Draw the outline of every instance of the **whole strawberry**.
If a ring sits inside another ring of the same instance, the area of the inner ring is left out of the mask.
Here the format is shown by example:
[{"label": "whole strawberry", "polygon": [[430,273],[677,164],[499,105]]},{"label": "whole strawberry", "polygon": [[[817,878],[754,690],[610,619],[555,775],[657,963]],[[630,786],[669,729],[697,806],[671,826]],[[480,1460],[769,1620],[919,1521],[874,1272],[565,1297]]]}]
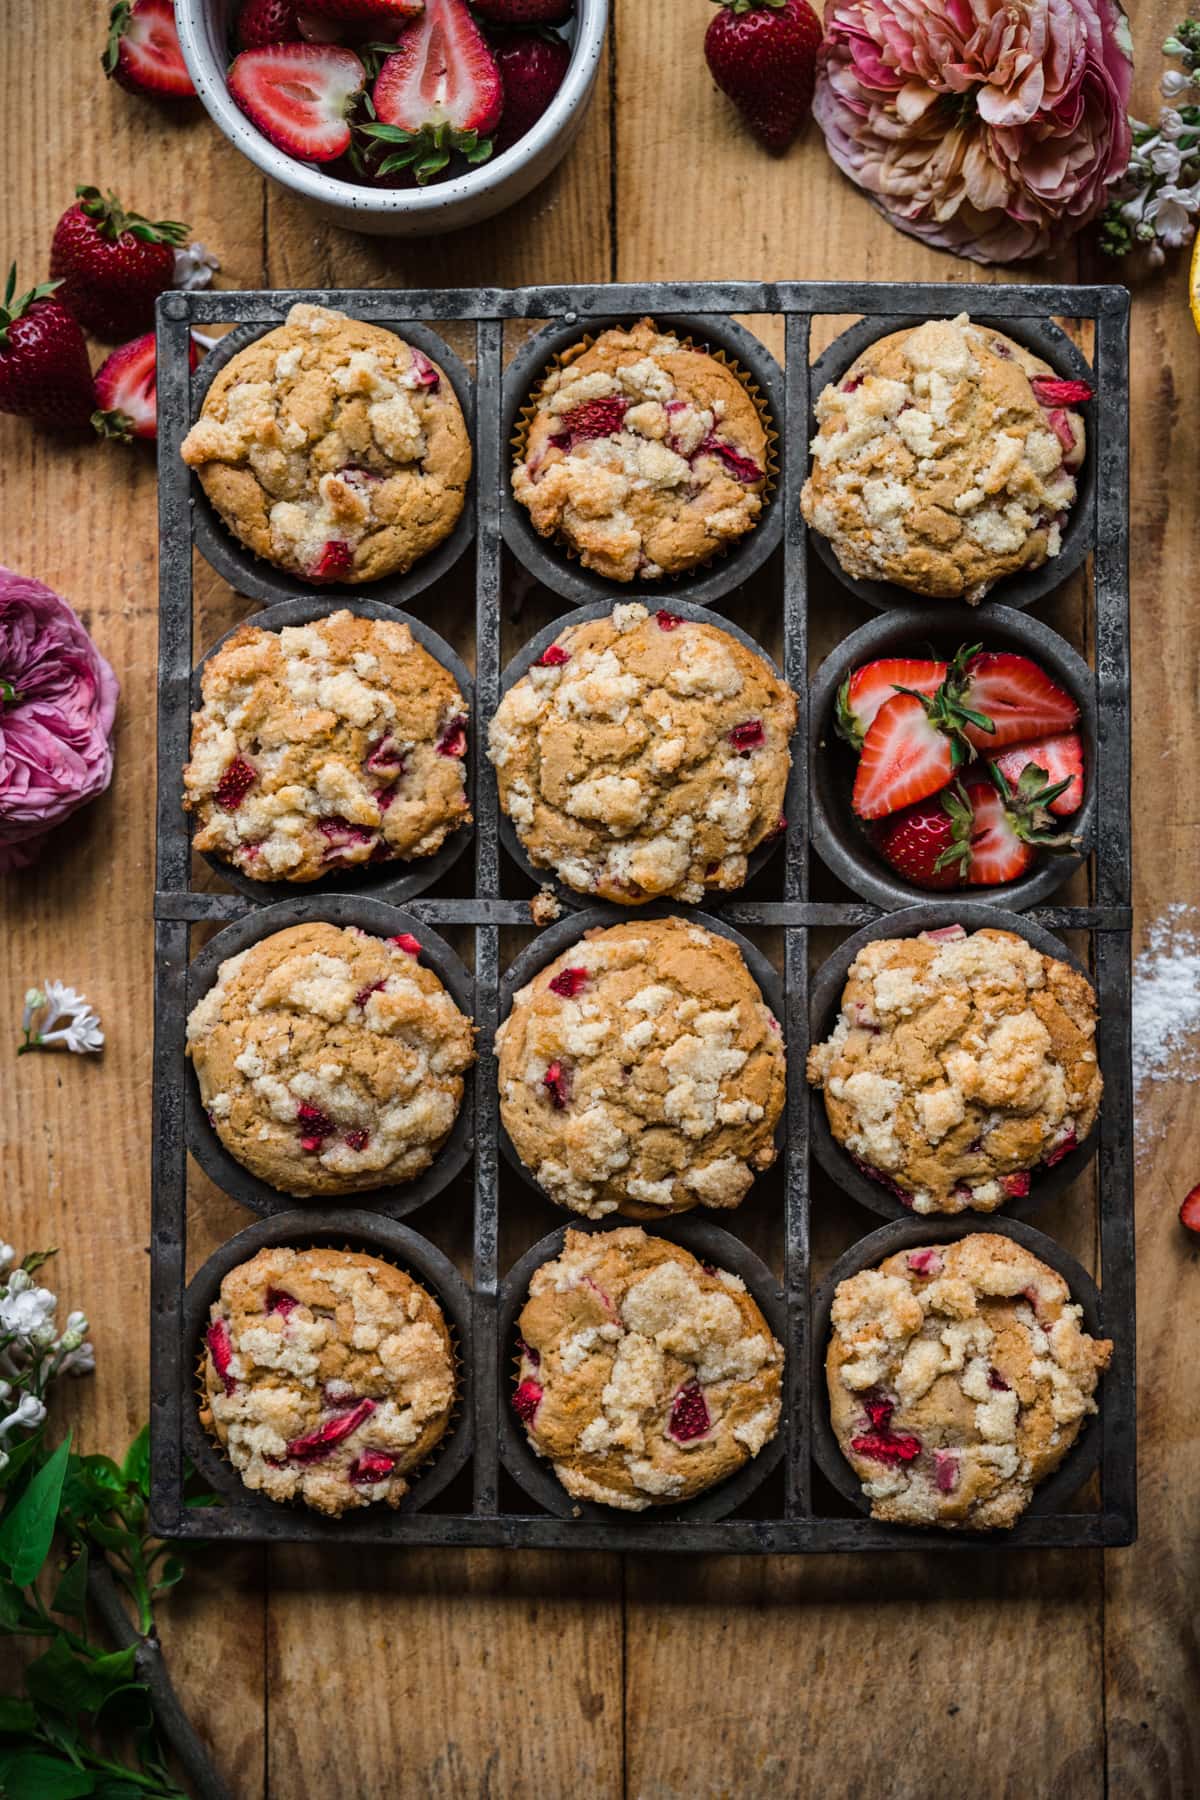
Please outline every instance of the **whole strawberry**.
[{"label": "whole strawberry", "polygon": [[28,417],[48,425],[85,426],[96,403],[87,347],[78,321],[54,298],[57,282],[39,284],[15,300],[16,264],[10,270],[0,311],[0,411]]},{"label": "whole strawberry", "polygon": [[490,25],[495,24],[516,27],[526,27],[561,24],[570,17],[574,9],[574,0],[473,0],[474,12]]},{"label": "whole strawberry", "polygon": [[501,121],[494,134],[494,153],[498,155],[520,140],[547,109],[562,83],[570,61],[570,48],[561,37],[525,33],[492,47],[503,85],[504,99]]},{"label": "whole strawberry", "polygon": [[717,0],[720,9],[708,26],[705,39],[706,60],[717,86],[735,103],[750,129],[771,151],[782,152],[788,148],[809,115],[814,90],[816,54],[822,37],[822,26],[807,0]]},{"label": "whole strawberry", "polygon": [[125,210],[113,194],[104,195],[95,187],[79,186],[77,202],[60,218],[51,242],[50,273],[61,282],[60,300],[88,330],[105,339],[123,339],[153,327],[156,296],[174,285],[174,249],[185,241],[188,227],[176,221],[153,222]]}]

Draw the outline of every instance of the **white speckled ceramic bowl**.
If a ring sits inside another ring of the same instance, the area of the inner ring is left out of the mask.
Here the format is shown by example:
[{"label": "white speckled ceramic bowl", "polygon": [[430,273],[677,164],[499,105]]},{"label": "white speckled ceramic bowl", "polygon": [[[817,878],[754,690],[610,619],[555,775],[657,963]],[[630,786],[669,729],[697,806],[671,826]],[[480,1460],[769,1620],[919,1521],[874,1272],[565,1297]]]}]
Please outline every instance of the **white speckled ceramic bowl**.
[{"label": "white speckled ceramic bowl", "polygon": [[547,111],[520,141],[495,159],[454,179],[415,189],[383,189],[347,183],[282,153],[242,114],[225,87],[231,21],[238,0],[174,0],[177,26],[184,59],[201,100],[223,134],[260,169],[287,190],[309,200],[338,225],[372,234],[410,236],[439,233],[477,224],[521,199],[557,165],[578,133],[598,72],[609,11],[609,0],[575,0],[575,16],[566,33],[572,41],[572,57],[564,81]]}]

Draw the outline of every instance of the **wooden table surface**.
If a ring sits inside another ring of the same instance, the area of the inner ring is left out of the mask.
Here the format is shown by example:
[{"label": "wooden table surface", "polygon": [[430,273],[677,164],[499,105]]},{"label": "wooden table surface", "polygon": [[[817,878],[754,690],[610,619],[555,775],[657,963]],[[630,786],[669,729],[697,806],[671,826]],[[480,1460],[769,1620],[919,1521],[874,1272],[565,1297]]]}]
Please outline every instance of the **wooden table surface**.
[{"label": "wooden table surface", "polygon": [[[1141,1534],[1136,1547],[1111,1553],[757,1559],[256,1549],[204,1558],[162,1613],[172,1671],[233,1792],[247,1800],[391,1795],[597,1797],[1010,1795],[1016,1798],[1185,1795],[1200,1786],[1199,1654],[1195,1631],[1200,1474],[1197,1264],[1174,1220],[1179,1198],[1200,1176],[1200,1088],[1164,1083],[1147,1095],[1138,1194]],[[700,45],[709,10],[695,0],[615,0],[607,63],[583,135],[559,173],[516,210],[464,236],[409,243],[349,236],[268,187],[198,110],[169,115],[100,81],[101,0],[7,8],[1,248],[28,282],[45,275],[51,228],[81,180],[111,187],[145,214],[182,218],[222,257],[222,286],[252,287],[474,284],[712,278],[990,279],[897,234],[832,170],[815,127],[779,162],[744,137],[707,77]],[[1,1236],[21,1246],[60,1245],[53,1286],[92,1320],[98,1372],[59,1400],[85,1447],[117,1450],[146,1416],[156,595],[155,471],[149,454],[115,446],[66,444],[0,418],[0,558],[70,597],[123,683],[113,790],[63,831],[39,870],[0,882],[4,951],[0,1022]],[[1132,570],[1137,936],[1170,903],[1198,898],[1196,730],[1199,656],[1192,583],[1200,554],[1198,347],[1179,257],[1160,273],[1134,273]],[[23,989],[46,976],[75,983],[99,1006],[109,1039],[102,1061],[13,1056]],[[1153,116],[1162,37],[1182,8],[1173,0],[1144,0],[1136,9],[1137,113]],[[193,1243],[199,1255],[246,1222],[242,1211],[201,1182],[193,1199]],[[1022,270],[1028,279],[1121,279],[1124,271],[1069,249],[1059,264]],[[245,610],[210,576],[199,592],[214,627]]]}]

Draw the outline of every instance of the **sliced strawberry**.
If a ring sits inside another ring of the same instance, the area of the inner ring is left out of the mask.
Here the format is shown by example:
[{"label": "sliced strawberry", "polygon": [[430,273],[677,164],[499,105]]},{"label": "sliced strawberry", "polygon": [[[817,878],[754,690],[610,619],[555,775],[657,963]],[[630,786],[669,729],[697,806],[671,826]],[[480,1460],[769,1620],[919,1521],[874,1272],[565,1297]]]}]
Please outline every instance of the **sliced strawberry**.
[{"label": "sliced strawberry", "polygon": [[424,9],[424,0],[304,0],[303,11],[307,18],[316,21],[332,20],[350,23],[360,23],[387,28],[403,27],[421,16]]},{"label": "sliced strawberry", "polygon": [[946,787],[955,773],[955,748],[951,737],[930,718],[926,702],[916,695],[899,693],[882,705],[867,732],[855,780],[852,801],[854,812],[863,819],[874,819],[896,812]]},{"label": "sliced strawberry", "polygon": [[1094,389],[1085,381],[1042,377],[1033,377],[1030,384],[1035,397],[1041,405],[1049,407],[1072,407],[1083,404],[1094,398]]},{"label": "sliced strawberry", "polygon": [[965,792],[973,813],[967,881],[969,885],[997,885],[1017,879],[1033,864],[1039,848],[1053,852],[1073,850],[1079,841],[1067,834],[1053,831],[1048,804],[1062,789],[1044,785],[1039,771],[1027,769],[1015,786],[1009,784],[1001,770],[992,768],[993,782],[977,779],[966,783]]},{"label": "sliced strawberry", "polygon": [[308,1461],[320,1460],[329,1455],[337,1444],[357,1430],[376,1409],[376,1402],[369,1398],[363,1398],[349,1410],[327,1420],[312,1431],[287,1443],[287,1454],[289,1458]]},{"label": "sliced strawberry", "polygon": [[257,49],[280,43],[301,41],[301,34],[297,18],[295,0],[244,0],[237,16],[235,32],[238,50]]},{"label": "sliced strawberry", "polygon": [[[154,440],[156,436],[156,341],[154,332],[149,332],[114,351],[99,368],[95,377],[96,396],[100,404],[90,422],[101,436],[128,442],[135,438]],[[199,358],[198,347],[193,339],[189,347],[190,367],[195,368]]]},{"label": "sliced strawberry", "polygon": [[383,175],[410,167],[420,184],[439,176],[456,152],[474,164],[492,155],[491,133],[499,123],[503,107],[503,87],[497,63],[464,0],[427,0],[422,17],[403,32],[395,51],[382,66],[371,97],[377,121],[362,128],[365,135],[395,146],[378,171]]},{"label": "sliced strawberry", "polygon": [[1190,1231],[1200,1234],[1200,1183],[1189,1191],[1180,1208],[1179,1215],[1181,1223]]},{"label": "sliced strawberry", "polygon": [[1084,756],[1082,740],[1078,732],[1072,731],[1035,741],[1014,745],[992,760],[994,766],[1001,770],[1011,785],[1017,786],[1026,767],[1033,766],[1041,771],[1043,782],[1048,785],[1065,781],[1067,785],[1049,805],[1049,810],[1059,816],[1067,816],[1077,811],[1083,800],[1084,784]]},{"label": "sliced strawberry", "polygon": [[835,724],[840,735],[856,750],[860,750],[866,735],[881,706],[900,689],[914,690],[932,697],[946,677],[948,664],[939,661],[904,658],[887,658],[874,661],[852,671],[838,690]]},{"label": "sliced strawberry", "polygon": [[987,717],[995,728],[991,732],[969,720],[964,727],[965,735],[976,748],[989,752],[1009,744],[1028,741],[1069,731],[1080,720],[1079,708],[1073,698],[1028,657],[1017,653],[974,650],[962,662],[963,684],[961,699],[964,706]]},{"label": "sliced strawberry", "polygon": [[206,1332],[206,1342],[215,1371],[221,1381],[227,1395],[234,1393],[236,1382],[229,1372],[233,1355],[232,1343],[227,1323],[219,1318],[211,1322]]},{"label": "sliced strawberry", "polygon": [[229,68],[228,91],[252,123],[278,148],[302,160],[323,163],[342,155],[349,146],[351,134],[347,114],[366,77],[362,63],[352,51],[338,46],[301,43],[286,43],[240,53]]},{"label": "sliced strawberry", "polygon": [[195,90],[180,49],[171,0],[119,0],[111,9],[108,40],[101,61],[105,74],[130,91],[165,98],[195,97]]},{"label": "sliced strawberry", "polygon": [[970,855],[972,811],[958,784],[878,821],[871,829],[871,841],[886,863],[907,880],[922,888],[939,891],[963,886]]}]

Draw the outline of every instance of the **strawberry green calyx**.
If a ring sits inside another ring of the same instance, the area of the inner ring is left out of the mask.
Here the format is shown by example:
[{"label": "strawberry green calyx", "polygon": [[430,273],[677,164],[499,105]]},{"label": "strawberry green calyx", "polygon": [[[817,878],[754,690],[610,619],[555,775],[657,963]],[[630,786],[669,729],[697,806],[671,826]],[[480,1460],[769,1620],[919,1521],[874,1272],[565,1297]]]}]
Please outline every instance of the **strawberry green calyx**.
[{"label": "strawberry green calyx", "polygon": [[456,152],[474,166],[491,158],[494,139],[480,136],[476,130],[459,130],[446,123],[428,126],[414,132],[379,122],[363,124],[360,128],[362,135],[387,145],[397,146],[379,164],[375,172],[380,178],[411,168],[419,185],[424,185],[442,173]]},{"label": "strawberry green calyx", "polygon": [[138,240],[147,243],[160,243],[176,248],[185,242],[189,228],[187,224],[173,220],[151,221],[134,212],[127,212],[111,190],[105,195],[94,185],[77,185],[76,191],[81,211],[95,223],[101,237],[115,244],[124,233],[128,233]]},{"label": "strawberry green calyx", "polygon": [[982,644],[960,648],[951,662],[945,680],[931,697],[914,689],[898,686],[896,691],[911,694],[921,702],[931,723],[950,739],[952,765],[956,770],[970,763],[976,751],[964,729],[969,724],[989,734],[995,731],[994,722],[989,716],[965,705],[963,699],[969,680],[966,667],[971,658],[981,652]]},{"label": "strawberry green calyx", "polygon": [[852,676],[848,675],[839,687],[836,695],[834,726],[839,736],[856,752],[860,752],[863,746],[864,736],[857,718],[850,707],[850,695]]},{"label": "strawberry green calyx", "polygon": [[115,74],[118,66],[121,40],[128,29],[132,14],[132,7],[129,0],[117,0],[110,11],[109,28],[105,49],[101,58],[101,67],[109,78]]},{"label": "strawberry green calyx", "polygon": [[100,437],[114,442],[132,443],[134,434],[134,420],[127,414],[119,410],[96,410],[91,416],[90,422],[93,428]]},{"label": "strawberry green calyx", "polygon": [[1004,804],[1007,824],[1022,841],[1053,852],[1068,853],[1078,849],[1081,840],[1078,835],[1057,829],[1057,821],[1049,810],[1050,803],[1070,786],[1072,776],[1051,784],[1045,770],[1032,763],[1026,766],[1014,788],[996,764],[989,763],[986,769]]},{"label": "strawberry green calyx", "polygon": [[952,833],[950,844],[937,859],[934,865],[935,871],[939,872],[956,865],[960,878],[965,881],[970,863],[974,822],[974,810],[961,781],[956,780],[940,797],[943,810],[951,822]]},{"label": "strawberry green calyx", "polygon": [[36,285],[21,296],[14,298],[16,283],[16,266],[15,261],[10,267],[5,287],[3,302],[0,306],[0,348],[7,348],[9,344],[8,328],[18,320],[26,315],[37,302],[51,297],[62,284],[58,279]]}]

